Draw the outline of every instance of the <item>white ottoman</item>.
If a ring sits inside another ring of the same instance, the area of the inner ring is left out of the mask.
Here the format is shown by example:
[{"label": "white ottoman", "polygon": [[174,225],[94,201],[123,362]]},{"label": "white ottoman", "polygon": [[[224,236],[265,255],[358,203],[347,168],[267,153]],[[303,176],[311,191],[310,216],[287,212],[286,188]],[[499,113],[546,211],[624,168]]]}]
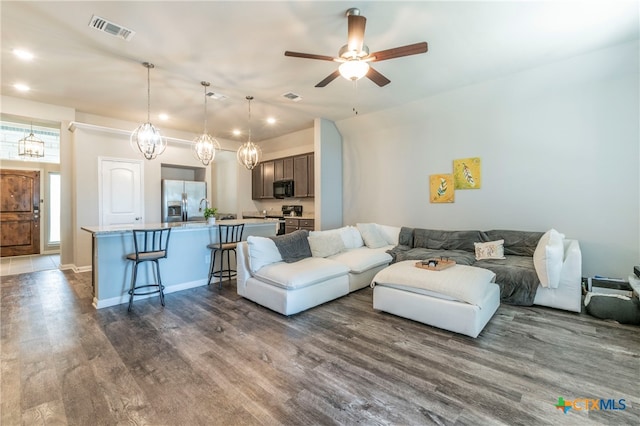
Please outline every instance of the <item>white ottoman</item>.
[{"label": "white ottoman", "polygon": [[378,273],[372,280],[374,309],[383,311],[426,324],[476,338],[499,307],[500,299],[499,285],[493,283],[496,274],[485,269],[462,265],[458,265],[439,271],[432,271],[419,268],[415,266],[416,261],[406,261],[393,264]]}]

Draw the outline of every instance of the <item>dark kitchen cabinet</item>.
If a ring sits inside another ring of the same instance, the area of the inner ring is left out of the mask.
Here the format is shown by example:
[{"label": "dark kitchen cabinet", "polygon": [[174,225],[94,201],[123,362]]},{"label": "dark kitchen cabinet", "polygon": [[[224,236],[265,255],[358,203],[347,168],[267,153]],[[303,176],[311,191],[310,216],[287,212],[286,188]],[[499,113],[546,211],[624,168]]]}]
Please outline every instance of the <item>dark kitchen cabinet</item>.
[{"label": "dark kitchen cabinet", "polygon": [[294,161],[293,157],[283,158],[283,179],[294,179]]},{"label": "dark kitchen cabinet", "polygon": [[290,179],[294,180],[294,197],[299,198],[314,197],[314,154],[310,153],[293,157],[287,157],[263,162],[257,165],[252,171],[252,200],[269,199],[273,199],[273,182],[277,180]]},{"label": "dark kitchen cabinet", "polygon": [[282,159],[276,159],[278,160],[274,160],[274,181],[282,180],[284,175],[284,160]]},{"label": "dark kitchen cabinet", "polygon": [[262,163],[263,165],[262,175],[263,181],[263,191],[262,198],[274,198],[273,193],[274,172],[274,168],[275,164],[274,161],[269,161]]},{"label": "dark kitchen cabinet", "polygon": [[288,234],[296,230],[301,229],[305,229],[310,231],[314,231],[314,219],[292,218],[285,218],[285,234]]},{"label": "dark kitchen cabinet", "polygon": [[293,158],[291,157],[286,158],[274,160],[274,181],[282,180],[286,180],[293,179]]},{"label": "dark kitchen cabinet", "polygon": [[261,199],[263,195],[263,186],[262,169],[264,164],[260,163],[252,169],[252,199],[255,200]]},{"label": "dark kitchen cabinet", "polygon": [[294,157],[294,191],[295,197],[301,198],[314,196],[314,154],[303,155]]},{"label": "dark kitchen cabinet", "polygon": [[308,197],[314,197],[315,182],[314,165],[314,154],[312,153],[308,155],[307,166],[307,179]]}]

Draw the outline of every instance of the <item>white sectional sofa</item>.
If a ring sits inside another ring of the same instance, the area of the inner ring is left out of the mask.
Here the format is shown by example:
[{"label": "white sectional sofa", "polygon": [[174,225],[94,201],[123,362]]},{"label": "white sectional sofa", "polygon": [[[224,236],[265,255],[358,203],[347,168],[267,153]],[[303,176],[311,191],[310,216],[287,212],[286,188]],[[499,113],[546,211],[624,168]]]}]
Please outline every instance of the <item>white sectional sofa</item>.
[{"label": "white sectional sofa", "polygon": [[370,285],[373,276],[388,265],[393,258],[385,252],[397,245],[400,228],[376,224],[359,224],[355,226],[347,226],[334,230],[309,232],[308,239],[312,256],[290,263],[284,262],[273,240],[262,237],[249,237],[248,240],[239,244],[237,256],[237,294],[284,315],[291,315],[345,295],[351,292]]}]

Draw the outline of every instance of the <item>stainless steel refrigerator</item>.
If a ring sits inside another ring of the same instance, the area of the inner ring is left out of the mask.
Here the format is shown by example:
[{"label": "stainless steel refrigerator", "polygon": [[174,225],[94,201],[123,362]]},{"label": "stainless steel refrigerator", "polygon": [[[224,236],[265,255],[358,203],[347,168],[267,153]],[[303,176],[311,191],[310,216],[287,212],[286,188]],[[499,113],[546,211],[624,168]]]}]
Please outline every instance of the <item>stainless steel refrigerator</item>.
[{"label": "stainless steel refrigerator", "polygon": [[196,221],[204,221],[204,208],[207,207],[207,193],[206,182],[174,180],[162,179],[162,222],[169,222]]}]

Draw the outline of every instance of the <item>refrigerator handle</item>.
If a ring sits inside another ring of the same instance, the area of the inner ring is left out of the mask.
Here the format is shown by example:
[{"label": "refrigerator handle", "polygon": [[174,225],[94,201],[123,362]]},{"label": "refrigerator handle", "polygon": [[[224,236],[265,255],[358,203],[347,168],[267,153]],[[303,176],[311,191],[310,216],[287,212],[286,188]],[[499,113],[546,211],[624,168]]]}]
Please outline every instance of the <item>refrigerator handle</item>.
[{"label": "refrigerator handle", "polygon": [[184,193],[182,195],[182,201],[183,207],[182,212],[183,212],[182,216],[182,220],[184,221],[188,221],[187,213],[188,203],[187,199],[187,195],[188,194]]}]

